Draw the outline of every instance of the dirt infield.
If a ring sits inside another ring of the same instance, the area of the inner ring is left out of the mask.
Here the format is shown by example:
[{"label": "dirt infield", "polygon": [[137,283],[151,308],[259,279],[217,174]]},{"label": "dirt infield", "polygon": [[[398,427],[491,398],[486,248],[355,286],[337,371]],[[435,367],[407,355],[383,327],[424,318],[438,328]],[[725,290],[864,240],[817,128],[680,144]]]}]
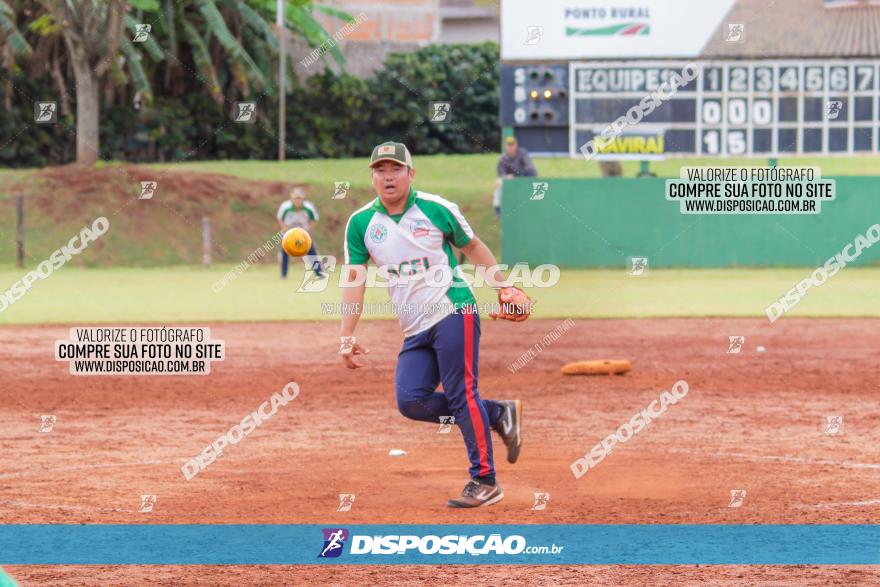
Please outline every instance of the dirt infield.
[{"label": "dirt infield", "polygon": [[[5,523],[874,523],[880,512],[880,406],[878,402],[880,319],[784,319],[773,325],[759,319],[582,320],[515,374],[507,367],[562,321],[536,320],[517,325],[483,320],[479,389],[485,398],[524,400],[524,449],[517,465],[495,458],[506,498],[496,506],[474,511],[448,510],[444,504],[466,482],[467,459],[458,433],[438,435],[436,426],[406,420],[396,411],[392,370],[402,337],[395,322],[365,322],[358,336],[371,350],[368,368],[354,373],[343,368],[336,355],[337,323],[215,324],[211,336],[226,341],[227,357],[206,377],[74,377],[54,357],[54,340],[67,337],[67,327],[0,328],[0,410],[7,425],[0,435],[0,514]],[[235,578],[242,584],[380,584],[385,574],[399,584],[436,580],[442,583],[623,584],[878,584],[879,567],[606,567],[231,567],[11,567],[7,569],[24,584],[214,584]],[[689,382],[689,395],[580,479],[573,477],[570,464],[681,378]],[[179,467],[292,379],[300,384],[301,395],[189,482]],[[565,362],[593,358],[627,358],[634,370],[623,376],[563,377],[558,370]],[[843,415],[843,432],[833,435],[822,432],[827,416]],[[337,512],[338,493],[355,493],[356,501],[350,512]],[[548,509],[532,511],[534,492],[550,492]],[[157,495],[154,511],[138,513],[142,493]],[[746,336],[741,354],[727,353],[730,335]],[[39,433],[41,414],[58,416],[51,433]],[[741,507],[728,507],[733,489],[747,490]],[[391,447],[406,450],[406,457],[388,457]]]}]

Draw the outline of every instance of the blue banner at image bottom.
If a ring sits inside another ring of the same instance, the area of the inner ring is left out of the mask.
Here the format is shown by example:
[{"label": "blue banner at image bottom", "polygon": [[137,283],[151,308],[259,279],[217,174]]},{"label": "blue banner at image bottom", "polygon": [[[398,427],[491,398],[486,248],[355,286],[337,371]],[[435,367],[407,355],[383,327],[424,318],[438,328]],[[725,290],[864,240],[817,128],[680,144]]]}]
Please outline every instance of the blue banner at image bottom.
[{"label": "blue banner at image bottom", "polygon": [[464,564],[747,564],[880,565],[880,525],[353,525],[335,524],[315,525],[0,525],[0,564]]}]

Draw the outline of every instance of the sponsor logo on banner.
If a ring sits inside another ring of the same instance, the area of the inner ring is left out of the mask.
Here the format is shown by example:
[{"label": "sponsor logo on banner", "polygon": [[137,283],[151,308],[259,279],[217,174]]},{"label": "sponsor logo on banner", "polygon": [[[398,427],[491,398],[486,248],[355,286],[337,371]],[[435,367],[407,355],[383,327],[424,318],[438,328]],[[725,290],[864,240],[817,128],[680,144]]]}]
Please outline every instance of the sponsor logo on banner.
[{"label": "sponsor logo on banner", "polygon": [[[630,3],[611,0],[542,0],[533,2],[516,2],[516,9],[500,10],[500,60],[529,60],[560,61],[590,59],[623,59],[637,57],[693,58],[699,55],[715,34],[726,39],[727,29],[725,19],[735,4],[735,0],[688,1],[685,17],[681,0],[636,0]],[[529,27],[542,27],[542,34],[530,31]]]},{"label": "sponsor logo on banner", "polygon": [[349,531],[344,528],[331,528],[322,530],[324,537],[323,546],[318,558],[337,558],[342,554],[344,545],[349,536]]},{"label": "sponsor logo on banner", "polygon": [[651,34],[651,12],[649,6],[645,5],[628,6],[622,7],[609,3],[604,5],[585,7],[568,6],[564,9],[565,25],[565,36],[643,36]]},{"label": "sponsor logo on banner", "polygon": [[363,535],[353,534],[346,528],[326,528],[322,530],[323,542],[318,558],[338,558],[344,553],[346,543],[350,544],[348,551],[348,555],[405,555],[410,553],[424,555],[465,555],[478,556],[483,555],[558,554],[562,553],[564,546],[554,544],[537,546],[528,546],[524,536],[516,534],[504,536],[498,533],[470,535],[460,535],[456,534],[442,535],[431,534],[423,535],[412,534],[388,535]]},{"label": "sponsor logo on banner", "polygon": [[664,131],[625,131],[621,134],[608,140],[598,142],[595,160],[620,160],[635,159],[642,160],[663,159],[665,152]]}]

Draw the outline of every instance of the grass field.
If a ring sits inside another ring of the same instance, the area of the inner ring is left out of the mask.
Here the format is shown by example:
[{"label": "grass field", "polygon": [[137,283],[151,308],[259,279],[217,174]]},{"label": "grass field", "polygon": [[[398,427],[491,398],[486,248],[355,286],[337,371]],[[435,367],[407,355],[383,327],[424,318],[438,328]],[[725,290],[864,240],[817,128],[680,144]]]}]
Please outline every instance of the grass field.
[{"label": "grass field", "polygon": [[[419,189],[441,195],[469,208],[469,219],[474,226],[479,227],[483,238],[494,251],[500,250],[500,235],[491,204],[496,177],[497,154],[476,154],[472,155],[438,155],[413,157],[416,170],[415,186]],[[335,181],[350,181],[353,190],[371,191],[371,184],[365,158],[328,160],[298,160],[282,162],[262,161],[221,161],[157,164],[151,167],[163,170],[187,170],[229,174],[252,180],[269,180],[302,182],[318,188],[318,193],[332,194]],[[778,166],[813,166],[821,168],[823,176],[840,175],[880,175],[880,158],[869,156],[853,157],[808,157],[779,159]],[[598,178],[602,176],[598,163],[564,157],[537,157],[534,162],[540,176],[548,178]],[[678,177],[682,166],[767,166],[767,158],[687,158],[652,162],[651,171],[662,177]],[[635,177],[639,170],[639,161],[623,161],[623,177]]]},{"label": "grass field", "polygon": [[[155,267],[197,264],[201,258],[200,218],[208,214],[214,223],[215,262],[236,264],[278,229],[273,215],[284,195],[280,182],[306,184],[308,196],[319,206],[322,216],[315,235],[322,252],[340,255],[342,229],[349,213],[373,197],[365,158],[327,160],[186,162],[139,166],[136,173],[122,164],[99,163],[94,173],[62,168],[51,181],[42,170],[0,170],[0,267],[13,267],[15,256],[15,195],[26,196],[25,213],[27,266],[34,266],[96,217],[124,207],[126,211],[112,219],[114,228],[104,239],[104,243],[73,264],[89,267]],[[496,253],[500,251],[500,228],[491,206],[497,156],[493,154],[416,156],[416,188],[448,197],[459,204],[480,236]],[[779,165],[818,165],[825,175],[880,175],[880,158],[870,157],[780,159]],[[535,159],[540,175],[547,178],[600,177],[599,164],[565,157]],[[677,176],[682,165],[766,165],[766,159],[672,159],[652,163],[652,170],[660,176]],[[141,174],[157,177],[162,185],[156,200],[132,203],[123,188],[134,189]],[[352,190],[346,200],[332,200],[334,181],[350,181]],[[638,172],[638,162],[623,162],[624,177],[633,177]]]},{"label": "grass field", "polygon": [[[268,161],[216,161],[157,164],[150,166],[159,169],[183,169],[231,174],[250,179],[263,179],[304,182],[309,184],[333,186],[334,181],[352,181],[352,187],[369,187],[370,181],[366,158],[328,159],[294,160],[282,162]],[[472,155],[446,155],[414,156],[418,184],[422,185],[424,190],[448,195],[452,198],[471,201],[475,194],[490,191],[496,177],[497,154],[476,154]],[[854,156],[850,157],[803,157],[778,159],[778,166],[813,166],[821,168],[823,176],[842,175],[880,175],[880,158],[872,156]],[[540,176],[551,178],[595,178],[602,176],[597,162],[561,157],[535,157],[535,164]],[[671,158],[651,163],[651,170],[660,177],[678,177],[682,166],[765,166],[768,158]],[[635,177],[639,169],[639,161],[623,161],[622,165],[624,177]]]},{"label": "grass field", "polygon": [[[263,182],[292,182],[310,185],[310,197],[319,204],[323,217],[316,235],[322,252],[338,255],[345,219],[355,207],[373,197],[365,158],[335,160],[190,162],[147,166],[147,173],[169,174],[180,170],[188,182],[150,202],[128,202],[128,196],[92,189],[89,171],[75,195],[65,190],[46,190],[42,178],[27,196],[41,199],[41,206],[26,204],[27,254],[25,269],[14,268],[15,239],[13,193],[3,187],[28,175],[29,170],[0,171],[0,291],[4,291],[92,219],[122,206],[127,212],[113,216],[113,228],[100,241],[47,280],[39,282],[22,300],[0,313],[0,324],[151,321],[336,320],[339,316],[322,314],[321,303],[339,301],[339,291],[332,287],[322,294],[295,294],[300,276],[296,269],[287,283],[278,280],[274,251],[217,294],[210,288],[231,266],[243,260],[277,230],[273,212],[283,195]],[[763,316],[764,308],[808,274],[808,268],[776,270],[652,270],[648,278],[630,278],[622,271],[594,270],[565,270],[559,286],[532,292],[539,303],[539,317]],[[439,155],[416,157],[416,187],[444,195],[460,204],[477,232],[497,252],[500,247],[499,224],[490,205],[495,176],[496,155]],[[848,269],[806,297],[790,316],[857,316],[880,315],[874,296],[880,269]],[[778,164],[820,166],[824,175],[880,175],[880,157],[782,159]],[[538,171],[545,177],[599,177],[597,163],[564,158],[537,158]],[[764,165],[765,159],[671,159],[651,165],[659,176],[677,176],[682,165]],[[214,220],[215,265],[208,269],[193,266],[201,257],[200,218],[209,213]],[[331,200],[334,181],[351,181],[352,194],[345,200]],[[120,164],[101,164],[97,170],[123,169],[112,174],[114,182],[130,179]],[[224,185],[222,176],[210,175],[200,184],[192,182],[206,172],[239,178]],[[636,175],[637,162],[623,163],[625,177]],[[368,301],[386,301],[386,292],[373,290]],[[481,302],[493,302],[490,290],[483,290]],[[223,198],[210,192],[220,182]],[[259,186],[263,186],[257,197],[246,198]]]},{"label": "grass field", "polygon": [[[274,267],[253,266],[217,293],[211,289],[230,267],[139,269],[79,269],[66,267],[36,285],[25,296],[0,314],[0,324],[105,323],[144,323],[300,320],[339,320],[338,313],[322,313],[322,303],[340,302],[340,293],[333,279],[322,293],[296,293],[303,271],[297,266],[285,282],[280,279]],[[630,277],[622,270],[563,270],[558,286],[528,290],[536,302],[536,318],[574,318],[704,316],[745,316],[765,319],[764,308],[809,274],[807,269],[652,270],[647,277]],[[880,268],[848,268],[811,292],[785,317],[880,316],[876,295]],[[389,299],[384,288],[369,289],[366,302],[381,303]],[[0,283],[7,287],[21,276],[20,271],[4,270],[0,272]],[[494,303],[494,293],[488,286],[477,290],[480,303]],[[366,319],[394,319],[394,315],[366,316]]]}]

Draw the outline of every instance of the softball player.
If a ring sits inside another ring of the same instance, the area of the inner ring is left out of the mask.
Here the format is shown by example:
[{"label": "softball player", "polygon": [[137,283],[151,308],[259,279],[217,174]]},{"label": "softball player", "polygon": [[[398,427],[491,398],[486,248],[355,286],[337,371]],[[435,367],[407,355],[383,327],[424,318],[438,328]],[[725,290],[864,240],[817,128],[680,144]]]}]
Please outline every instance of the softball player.
[{"label": "softball player", "polygon": [[[281,204],[276,215],[282,230],[286,231],[295,227],[304,228],[312,237],[312,245],[306,256],[307,261],[311,260],[311,268],[316,271],[316,276],[320,279],[324,278],[323,268],[317,255],[313,229],[318,220],[318,212],[315,206],[309,201],[304,199],[300,188],[294,188],[290,194],[290,198]],[[281,277],[286,278],[288,270],[289,257],[282,247],[281,252]]]},{"label": "softball player", "polygon": [[[515,463],[520,453],[522,406],[520,400],[495,401],[481,398],[478,388],[478,365],[480,322],[473,293],[462,278],[451,245],[458,247],[476,266],[496,266],[495,256],[474,233],[456,205],[443,198],[411,188],[415,174],[410,153],[403,143],[387,142],[374,148],[370,162],[372,184],[378,197],[351,215],[346,226],[344,244],[345,268],[350,284],[356,280],[355,265],[365,265],[371,257],[379,267],[390,267],[389,273],[408,276],[407,282],[389,286],[389,293],[405,336],[396,369],[396,398],[399,411],[408,418],[437,424],[452,415],[464,438],[470,462],[470,478],[459,498],[448,500],[450,507],[474,507],[496,503],[504,497],[501,487],[496,481],[490,428],[497,432],[507,448],[507,461]],[[354,369],[364,366],[356,356],[368,352],[353,336],[363,307],[365,284],[343,288],[342,301],[356,312],[342,314],[340,353],[347,367]],[[490,316],[519,321],[529,317],[530,299],[517,288],[502,286],[499,293],[503,310]],[[424,277],[427,268],[446,265],[459,287],[430,285]],[[487,277],[503,285],[503,276],[498,272]],[[435,391],[442,381],[443,393]]]}]

